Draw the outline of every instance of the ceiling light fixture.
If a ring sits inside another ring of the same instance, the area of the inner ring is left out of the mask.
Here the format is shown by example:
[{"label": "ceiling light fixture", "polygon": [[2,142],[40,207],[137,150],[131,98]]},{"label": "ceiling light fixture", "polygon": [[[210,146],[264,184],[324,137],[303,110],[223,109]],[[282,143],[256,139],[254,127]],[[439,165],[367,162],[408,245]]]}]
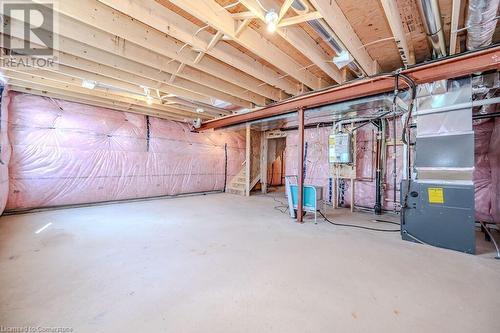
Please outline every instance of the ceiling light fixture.
[{"label": "ceiling light fixture", "polygon": [[341,69],[346,66],[354,60],[349,52],[345,50],[343,50],[343,51],[333,58],[332,62],[340,69]]},{"label": "ceiling light fixture", "polygon": [[196,111],[198,113],[202,113],[206,111],[202,108],[197,108]]},{"label": "ceiling light fixture", "polygon": [[144,94],[146,98],[146,103],[151,106],[152,105],[153,105],[154,100],[152,96],[151,95],[150,88],[145,86],[142,86],[140,87],[144,89]]},{"label": "ceiling light fixture", "polygon": [[279,17],[275,10],[273,9],[272,9],[268,11],[265,16],[265,21],[267,25],[267,30],[269,33],[273,33],[276,31]]},{"label": "ceiling light fixture", "polygon": [[89,80],[85,80],[85,78],[82,82],[82,87],[88,89],[93,89],[97,86],[97,82],[95,81]]}]

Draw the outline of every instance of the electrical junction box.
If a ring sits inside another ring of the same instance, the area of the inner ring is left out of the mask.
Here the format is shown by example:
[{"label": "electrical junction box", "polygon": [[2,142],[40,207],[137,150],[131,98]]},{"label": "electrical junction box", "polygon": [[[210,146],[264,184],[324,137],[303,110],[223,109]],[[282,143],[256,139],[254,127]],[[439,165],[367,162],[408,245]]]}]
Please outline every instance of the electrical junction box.
[{"label": "electrical junction box", "polygon": [[352,151],[351,146],[352,136],[347,133],[339,133],[337,134],[331,134],[329,138],[329,162],[332,164],[343,164],[352,163]]}]

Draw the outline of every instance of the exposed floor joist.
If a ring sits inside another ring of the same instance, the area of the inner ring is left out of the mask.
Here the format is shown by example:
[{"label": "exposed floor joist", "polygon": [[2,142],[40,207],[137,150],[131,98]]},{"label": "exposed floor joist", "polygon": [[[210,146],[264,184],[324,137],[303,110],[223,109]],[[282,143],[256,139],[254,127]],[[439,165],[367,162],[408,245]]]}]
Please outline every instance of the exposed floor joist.
[{"label": "exposed floor joist", "polygon": [[[79,82],[96,82],[98,87],[121,92],[114,95],[143,101],[145,97],[150,95],[165,106],[175,107],[194,115],[202,109],[214,116],[231,114],[237,111],[252,111],[289,98],[309,90],[317,90],[335,82],[342,83],[352,79],[352,70],[344,68],[339,70],[332,60],[341,48],[347,50],[364,74],[372,75],[382,70],[391,71],[401,66],[400,59],[407,65],[415,64],[415,55],[421,62],[427,47],[425,37],[420,30],[421,20],[410,0],[372,0],[362,3],[350,0],[305,0],[297,4],[294,0],[90,0],[65,0],[57,8],[60,26],[57,32],[58,68],[48,69],[48,77],[77,88]],[[440,6],[446,32],[451,41],[450,50],[452,54],[459,45],[456,29],[463,24],[464,0],[450,0]],[[272,10],[277,13],[275,36],[266,31],[266,15]],[[18,26],[13,30],[11,40],[24,40],[23,23],[12,20]],[[321,27],[304,24],[307,20],[320,20]],[[384,50],[372,45],[382,41],[388,41]],[[387,19],[376,21],[374,17],[384,17],[384,12]],[[45,31],[45,37],[52,37],[49,31]],[[329,42],[332,37],[339,47]],[[32,0],[41,4],[45,0]],[[44,73],[35,71],[32,75]]]},{"label": "exposed floor joist", "polygon": [[313,5],[323,16],[325,20],[342,42],[349,52],[359,64],[364,71],[369,75],[373,75],[377,73],[377,67],[376,63],[364,48],[361,41],[338,5],[335,0],[309,0]]},{"label": "exposed floor joist", "polygon": [[236,42],[266,61],[272,64],[290,76],[306,86],[314,90],[322,88],[326,85],[322,80],[303,68],[288,55],[270,42],[262,37],[259,33],[252,29],[246,29],[238,36],[235,35],[235,23],[230,13],[213,0],[195,1],[171,0],[169,1],[217,30],[222,32],[231,38]]},{"label": "exposed floor joist", "polygon": [[453,0],[452,5],[452,15],[450,31],[450,55],[453,55],[457,53],[458,44],[457,37],[457,32],[459,24],[462,8],[463,0]]},{"label": "exposed floor joist", "polygon": [[[178,73],[178,77],[185,78],[194,82],[202,82],[213,88],[230,91],[227,95],[233,94],[236,98],[247,100],[258,105],[264,105],[267,97],[257,94],[253,90],[271,91],[269,89],[258,87],[257,82],[247,82],[245,74],[213,59],[206,57],[197,64],[193,63],[198,53],[187,48],[183,48],[184,44],[129,17],[95,0],[83,0],[76,2],[64,2],[59,6],[60,16],[60,24],[66,28],[59,31],[61,35],[104,50],[111,53],[124,54],[123,48],[132,49],[130,56],[137,54],[139,48],[141,62],[146,62],[153,67],[166,67],[165,71],[171,74],[176,73],[181,62],[194,68]],[[213,96],[237,105],[242,105],[230,100],[227,96],[225,98]],[[275,94],[270,96],[279,100],[279,90],[276,90]],[[182,85],[177,80],[174,85]],[[139,57],[135,56],[135,60],[139,61]],[[201,75],[202,80],[195,77]],[[200,70],[208,74],[203,75]],[[252,107],[247,104],[243,107]],[[210,67],[208,72],[206,67]],[[238,86],[233,82],[238,82]],[[225,81],[216,81],[220,79]]]},{"label": "exposed floor joist", "polygon": [[36,84],[26,87],[26,82],[22,81],[13,81],[13,83],[8,86],[10,90],[18,92],[62,100],[72,102],[111,109],[118,111],[134,113],[143,115],[147,115],[160,118],[184,122],[190,121],[190,117],[168,113],[164,113],[150,108],[146,108],[114,100],[95,97],[91,98],[88,96],[54,88],[36,85]]},{"label": "exposed floor joist", "polygon": [[[104,98],[113,101],[121,102],[151,110],[163,111],[164,114],[178,115],[194,119],[200,116],[190,109],[169,105],[165,105],[155,102],[149,106],[144,99],[140,100],[126,93],[113,92],[103,89],[97,89],[91,90],[81,87],[78,82],[65,82],[63,78],[49,74],[36,72],[32,73],[28,73],[4,69],[0,71],[3,77],[8,78],[8,84],[19,86],[23,86],[28,88],[32,87],[36,89],[43,90],[57,89],[58,93],[63,94],[64,91],[84,95],[88,95],[87,99],[90,100],[95,97],[100,101]],[[215,117],[208,114],[204,114],[200,117],[207,119]]]},{"label": "exposed floor joist", "polygon": [[401,15],[397,5],[398,4],[391,0],[381,0],[382,5],[384,9],[386,17],[388,21],[390,26],[401,58],[404,65],[411,65],[415,64],[415,56],[410,50],[409,44],[407,39],[405,33],[401,19]]},{"label": "exposed floor joist", "polygon": [[[324,51],[320,49],[316,42],[312,40],[310,36],[303,30],[297,27],[290,26],[285,29],[278,26],[277,33],[293,47],[294,47],[337,83],[342,83],[342,74],[332,63],[328,56]],[[240,3],[249,9],[250,12],[252,13],[263,22],[265,22],[265,13],[255,0],[241,0]],[[278,3],[274,0],[260,0],[262,5],[267,8],[278,8]]]},{"label": "exposed floor joist", "polygon": [[[185,68],[183,72],[178,74],[179,78],[175,83],[170,83],[171,72],[175,73],[179,67],[174,61],[134,44],[116,40],[112,35],[74,21],[61,15],[61,21],[71,26],[64,30],[59,37],[59,50],[63,52],[109,65],[124,70],[137,69],[147,73],[157,81],[165,86],[170,86],[167,91],[180,96],[196,100],[201,93],[205,97],[203,102],[208,103],[204,100],[216,97],[244,107],[252,107],[252,103],[213,88],[234,92],[235,86],[227,82],[190,68]],[[12,33],[16,38],[23,39],[22,30],[15,29]],[[12,20],[13,24],[23,25],[20,21]],[[194,93],[186,95],[185,91],[190,91]],[[243,92],[243,88],[237,88],[239,92]],[[264,96],[259,101],[264,102]],[[133,61],[127,61],[124,57]],[[119,63],[124,65],[115,65]]]},{"label": "exposed floor joist", "polygon": [[90,99],[85,95],[80,95],[66,91],[54,92],[56,89],[37,87],[41,89],[36,89],[33,87],[29,87],[14,85],[9,85],[9,89],[16,92],[24,93],[72,102],[93,106],[101,107],[118,111],[127,112],[151,116],[159,118],[183,122],[189,120],[189,118],[170,114],[165,114],[151,109],[134,106],[129,104],[107,99],[102,99],[100,102],[97,98]]},{"label": "exposed floor joist", "polygon": [[[101,0],[102,4],[95,4],[94,1],[86,0],[87,5],[94,3],[94,7],[99,9],[95,14],[91,12],[87,15],[99,15],[99,17],[90,20],[81,18],[92,25],[95,20],[99,21],[96,26],[115,35],[129,37],[128,31],[145,31],[146,24],[154,29],[148,29],[147,39],[165,45],[160,49],[156,47],[150,48],[163,55],[183,62],[192,67],[218,77],[255,93],[276,101],[282,98],[280,88],[290,94],[295,94],[299,92],[298,87],[284,80],[280,80],[278,74],[226,43],[221,42],[209,48],[214,36],[204,31],[198,31],[199,27],[153,0],[144,0],[140,2],[135,2],[115,0]],[[78,18],[78,10],[72,7],[65,10],[66,14]],[[115,21],[100,23],[100,18],[104,19],[111,11]],[[141,36],[138,41],[140,46],[149,47],[152,43],[146,43],[145,36]],[[204,57],[197,61],[200,52],[204,52],[213,57]],[[176,53],[186,44],[190,45],[195,51],[190,48],[184,48],[182,52]],[[126,17],[133,17],[136,21],[131,21]],[[83,11],[86,4],[81,4]]]}]

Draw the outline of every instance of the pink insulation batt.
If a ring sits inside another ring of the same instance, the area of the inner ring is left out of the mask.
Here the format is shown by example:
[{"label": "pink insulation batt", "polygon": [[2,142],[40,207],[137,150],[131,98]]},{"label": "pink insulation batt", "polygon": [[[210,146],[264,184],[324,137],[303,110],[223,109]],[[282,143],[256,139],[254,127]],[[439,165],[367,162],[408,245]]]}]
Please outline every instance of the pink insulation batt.
[{"label": "pink insulation batt", "polygon": [[[5,142],[5,113],[9,116],[8,133],[12,154],[9,166],[9,191],[6,210],[14,210],[151,197],[220,190],[224,190],[225,176],[225,144],[227,144],[227,181],[231,180],[240,170],[245,154],[245,139],[241,134],[215,132],[198,134],[191,132],[187,124],[150,117],[149,138],[146,116],[31,95],[9,92],[2,106],[2,143]],[[1,191],[5,191],[3,182]],[[1,197],[5,201],[5,192]],[[5,178],[5,171],[0,173]]]},{"label": "pink insulation batt", "polygon": [[[356,171],[357,179],[355,182],[355,205],[360,207],[373,208],[375,201],[375,161],[374,142],[375,138],[374,129],[370,126],[365,126],[357,131],[356,157],[357,163]],[[324,190],[324,197],[327,202],[330,202],[330,166],[328,160],[328,138],[332,131],[331,127],[305,129],[305,141],[308,147],[305,162],[306,173],[305,184],[322,186]],[[286,175],[297,175],[297,148],[298,136],[296,131],[290,133],[287,137],[286,160]],[[393,168],[392,159],[393,153],[392,146],[387,147],[387,158],[386,174],[387,184],[385,198],[392,199],[393,193],[392,178],[392,172]],[[402,150],[399,146],[397,150],[398,166],[397,173],[398,185],[401,179],[401,164]],[[346,206],[350,206],[350,181],[347,181],[344,196],[344,202]],[[384,202],[384,209],[393,209],[392,202],[388,201]],[[399,200],[399,191],[397,191],[397,200]],[[332,201],[334,195],[332,189]]]},{"label": "pink insulation batt", "polygon": [[11,147],[9,142],[8,131],[8,108],[10,97],[6,89],[2,92],[2,97],[0,113],[0,214],[4,211],[7,201],[9,193],[9,164],[11,152]]},{"label": "pink insulation batt", "polygon": [[483,221],[500,223],[500,118],[477,121],[474,125],[475,137],[475,168],[474,173],[475,195],[476,218]]}]

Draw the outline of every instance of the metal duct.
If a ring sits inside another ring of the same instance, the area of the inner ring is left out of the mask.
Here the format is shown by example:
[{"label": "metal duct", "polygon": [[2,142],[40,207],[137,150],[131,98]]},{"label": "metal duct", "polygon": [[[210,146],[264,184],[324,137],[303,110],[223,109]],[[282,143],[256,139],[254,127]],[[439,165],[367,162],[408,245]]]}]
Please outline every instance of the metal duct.
[{"label": "metal duct", "polygon": [[500,0],[470,0],[469,2],[466,20],[466,25],[468,32],[466,44],[468,50],[472,50],[487,46],[492,43],[492,39],[498,19],[494,19],[496,18]]},{"label": "metal duct", "polygon": [[[329,31],[330,29],[326,23],[323,19],[319,20],[312,20],[307,22],[320,36],[324,41],[330,45],[337,55],[340,55],[341,53],[346,51],[345,49],[336,39],[333,32]],[[358,77],[364,77],[364,73],[356,63],[353,61],[346,65]],[[300,0],[295,0],[292,4],[292,8],[299,12],[304,12],[307,8]]]},{"label": "metal duct", "polygon": [[447,55],[446,46],[438,0],[417,0],[418,7],[421,15],[428,38],[433,50],[433,57],[438,58],[443,57]]}]

